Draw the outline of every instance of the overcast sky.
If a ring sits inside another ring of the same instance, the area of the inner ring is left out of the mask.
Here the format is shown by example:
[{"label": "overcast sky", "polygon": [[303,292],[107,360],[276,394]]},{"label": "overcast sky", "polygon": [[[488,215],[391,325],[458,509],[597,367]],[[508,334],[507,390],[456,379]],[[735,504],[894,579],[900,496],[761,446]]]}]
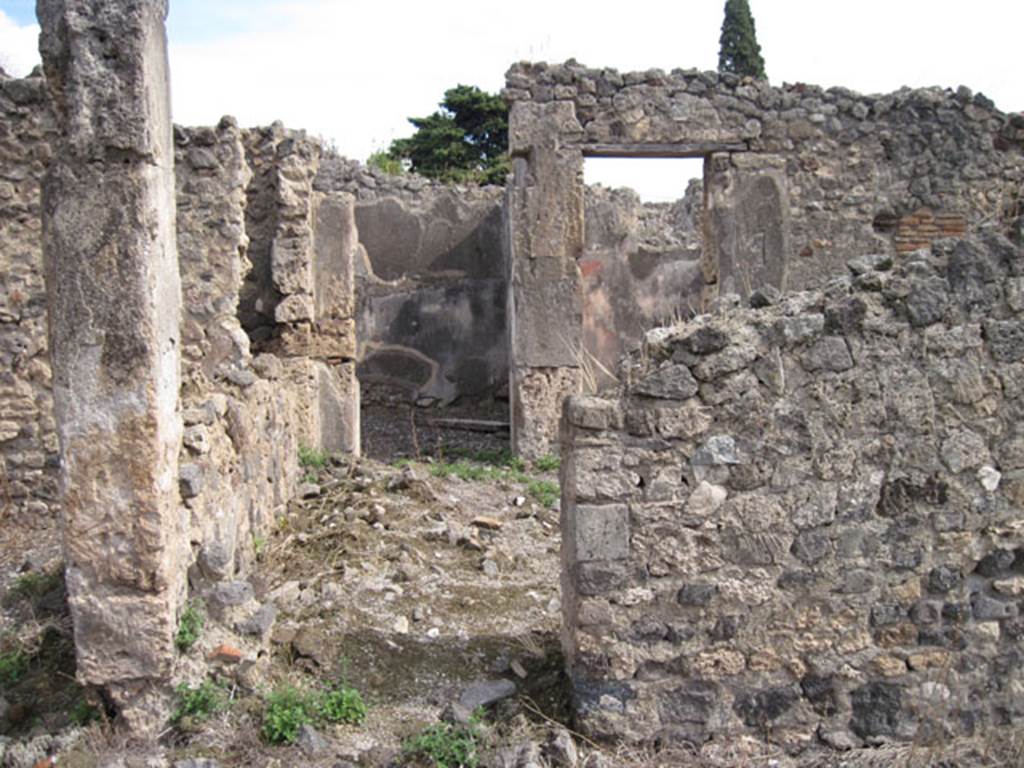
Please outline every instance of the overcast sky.
[{"label": "overcast sky", "polygon": [[[332,140],[341,153],[360,160],[411,130],[405,118],[432,113],[446,89],[462,82],[497,92],[510,63],[520,60],[563,61],[572,57],[589,66],[629,70],[716,67],[724,0],[637,1],[605,6],[593,0],[545,0],[398,2],[362,0],[170,0],[169,33],[174,120],[187,125],[215,123],[224,113],[236,116],[242,125],[266,124],[276,119]],[[1024,111],[1024,83],[1019,64],[1024,21],[1023,0],[856,0],[750,0],[770,81],[841,85],[866,93],[889,92],[905,85],[954,87],[962,84],[986,94],[1004,111]],[[24,74],[37,62],[34,0],[0,0],[0,62],[11,74]],[[678,173],[668,160],[661,180],[649,170],[661,161],[633,161],[626,173],[651,199],[680,197],[693,165]],[[619,183],[605,170],[604,183]],[[588,160],[588,181],[596,178]]]}]

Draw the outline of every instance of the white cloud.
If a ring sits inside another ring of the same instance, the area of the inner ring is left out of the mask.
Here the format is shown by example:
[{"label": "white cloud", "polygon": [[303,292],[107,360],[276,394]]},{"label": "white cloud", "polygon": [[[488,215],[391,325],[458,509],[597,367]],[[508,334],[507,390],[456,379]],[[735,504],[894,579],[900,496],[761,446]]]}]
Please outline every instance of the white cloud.
[{"label": "white cloud", "polygon": [[28,74],[39,62],[39,56],[37,47],[39,31],[38,25],[33,24],[24,26],[20,26],[0,10],[0,66],[11,76],[22,77]]}]

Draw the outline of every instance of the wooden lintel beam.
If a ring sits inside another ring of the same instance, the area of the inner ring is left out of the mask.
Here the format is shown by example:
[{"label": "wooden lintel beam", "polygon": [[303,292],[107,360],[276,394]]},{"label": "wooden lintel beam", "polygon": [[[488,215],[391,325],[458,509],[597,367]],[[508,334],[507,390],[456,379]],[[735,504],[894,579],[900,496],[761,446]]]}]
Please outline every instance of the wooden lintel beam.
[{"label": "wooden lintel beam", "polygon": [[646,158],[694,158],[703,157],[718,152],[748,151],[748,146],[744,143],[729,143],[700,142],[696,143],[676,144],[604,144],[592,143],[578,145],[585,157]]}]

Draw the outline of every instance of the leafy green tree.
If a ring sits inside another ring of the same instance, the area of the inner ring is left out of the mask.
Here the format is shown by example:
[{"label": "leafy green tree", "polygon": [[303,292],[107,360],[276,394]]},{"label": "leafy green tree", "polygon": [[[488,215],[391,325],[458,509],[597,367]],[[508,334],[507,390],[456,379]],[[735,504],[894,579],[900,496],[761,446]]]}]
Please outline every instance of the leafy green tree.
[{"label": "leafy green tree", "polygon": [[411,170],[424,176],[446,182],[490,184],[503,184],[509,170],[507,104],[500,96],[489,94],[474,86],[459,85],[446,91],[439,110],[426,117],[408,119],[417,130],[413,136],[393,141],[387,155],[395,160],[408,160],[411,164]]},{"label": "leafy green tree", "polygon": [[721,31],[719,61],[718,70],[743,76],[749,76],[760,79],[766,79],[764,61],[756,36],[755,23],[747,0],[727,0],[724,9],[724,19]]}]

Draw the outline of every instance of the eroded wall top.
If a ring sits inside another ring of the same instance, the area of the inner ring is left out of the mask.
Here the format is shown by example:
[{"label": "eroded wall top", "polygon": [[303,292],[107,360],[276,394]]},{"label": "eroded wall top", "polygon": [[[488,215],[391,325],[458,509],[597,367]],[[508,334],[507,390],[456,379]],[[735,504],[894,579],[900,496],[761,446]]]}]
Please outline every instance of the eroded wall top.
[{"label": "eroded wall top", "polygon": [[959,234],[984,221],[1001,221],[1019,234],[1024,164],[1024,115],[1001,113],[988,98],[967,89],[904,89],[887,95],[862,95],[846,89],[797,84],[780,87],[728,74],[682,70],[621,73],[611,69],[592,69],[571,61],[560,65],[516,63],[507,73],[504,95],[511,105],[513,127],[532,124],[531,116],[543,106],[564,105],[565,116],[552,142],[590,154],[692,155],[709,157],[723,152],[718,166],[741,172],[773,172],[786,181],[792,237],[786,268],[789,288],[822,284],[825,275],[842,273],[844,259],[862,252],[883,249],[908,252],[944,235]]}]

